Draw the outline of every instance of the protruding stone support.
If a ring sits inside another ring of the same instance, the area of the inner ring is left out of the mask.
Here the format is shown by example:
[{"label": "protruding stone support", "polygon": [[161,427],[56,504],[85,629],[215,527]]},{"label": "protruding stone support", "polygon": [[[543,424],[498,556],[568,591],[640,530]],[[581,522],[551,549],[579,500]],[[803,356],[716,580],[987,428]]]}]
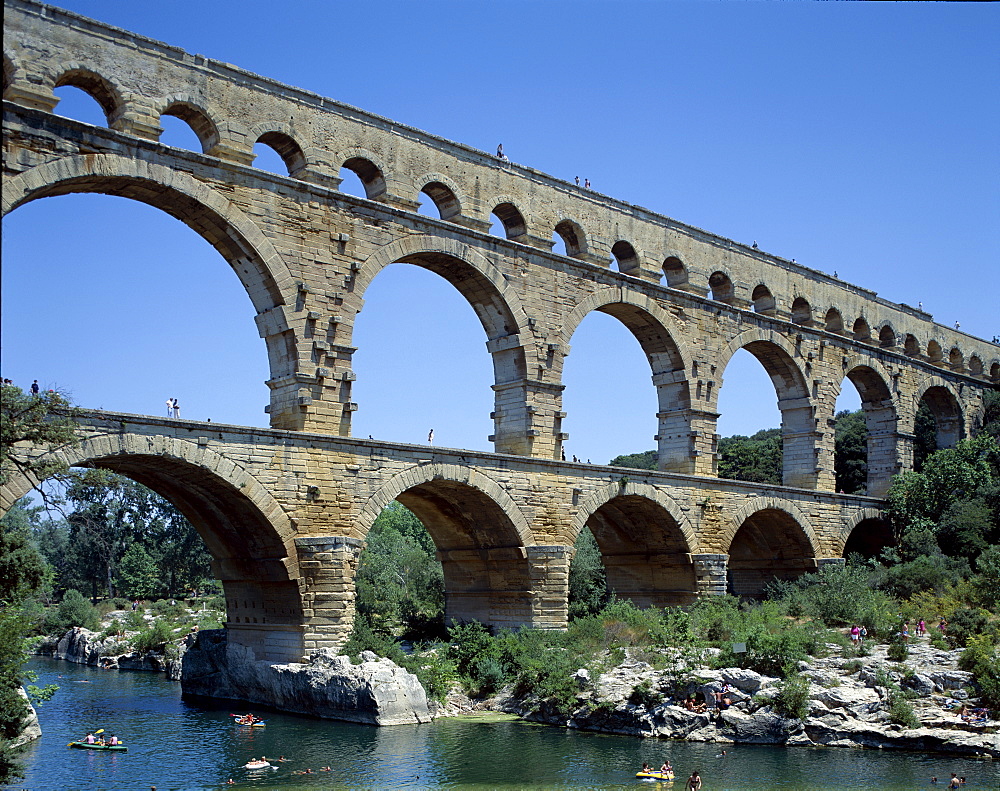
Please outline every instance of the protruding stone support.
[{"label": "protruding stone support", "polygon": [[496,407],[493,413],[495,432],[489,439],[495,444],[495,452],[546,458],[557,458],[561,453],[561,443],[565,438],[561,433],[561,394],[565,386],[534,379],[525,378],[493,385]]},{"label": "protruding stone support", "polygon": [[659,422],[657,435],[658,469],[682,474],[693,474],[714,475],[716,468],[715,458],[717,413],[687,408],[657,412]]},{"label": "protruding stone support", "polygon": [[699,596],[714,595],[724,595],[727,590],[727,576],[728,554],[692,554],[691,558],[694,566],[697,590]]},{"label": "protruding stone support", "polygon": [[568,622],[568,598],[570,565],[575,549],[569,546],[555,545],[551,546],[530,546],[526,548],[532,595],[531,627],[541,629],[565,629]]},{"label": "protruding stone support", "polygon": [[338,536],[295,538],[301,577],[304,631],[303,636],[303,653],[307,655],[318,648],[338,648],[349,638],[355,612],[355,580],[363,541],[354,538]]},{"label": "protruding stone support", "polygon": [[17,83],[10,86],[5,90],[3,99],[23,106],[51,113],[60,100],[50,88],[24,83]]}]

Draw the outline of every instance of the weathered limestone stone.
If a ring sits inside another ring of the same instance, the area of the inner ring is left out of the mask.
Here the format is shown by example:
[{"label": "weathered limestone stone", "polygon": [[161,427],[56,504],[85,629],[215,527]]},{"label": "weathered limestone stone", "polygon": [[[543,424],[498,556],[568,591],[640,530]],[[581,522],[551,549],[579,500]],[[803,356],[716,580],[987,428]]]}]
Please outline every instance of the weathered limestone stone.
[{"label": "weathered limestone stone", "polygon": [[36,712],[23,688],[19,687],[16,692],[25,702],[28,709],[24,718],[22,721],[19,734],[11,740],[11,747],[16,748],[42,737],[42,732]]},{"label": "weathered limestone stone", "polygon": [[227,641],[223,630],[202,631],[185,653],[181,684],[185,694],[245,701],[288,711],[320,717],[377,725],[391,725],[427,722],[431,720],[425,693],[415,676],[386,659],[380,660],[369,652],[362,653],[362,664],[352,665],[348,656],[338,656],[332,649],[319,649],[310,656],[307,663],[276,664],[256,659],[251,649]]}]

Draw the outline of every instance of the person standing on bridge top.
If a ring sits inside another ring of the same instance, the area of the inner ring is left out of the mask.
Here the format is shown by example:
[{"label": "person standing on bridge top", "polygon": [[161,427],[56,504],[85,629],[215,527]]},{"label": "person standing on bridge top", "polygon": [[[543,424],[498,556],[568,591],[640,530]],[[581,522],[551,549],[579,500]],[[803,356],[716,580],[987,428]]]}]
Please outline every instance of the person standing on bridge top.
[{"label": "person standing on bridge top", "polygon": [[180,418],[180,410],[179,403],[177,398],[172,398],[172,409],[174,418]]},{"label": "person standing on bridge top", "polygon": [[508,158],[504,155],[502,143],[499,143],[497,149],[496,157],[501,160],[505,160]]},{"label": "person standing on bridge top", "polygon": [[434,432],[432,428],[429,432],[427,440],[428,444],[433,444]]},{"label": "person standing on bridge top", "polygon": [[35,396],[39,396],[40,390],[37,380],[34,380],[31,386],[30,385],[30,390],[31,394]]},{"label": "person standing on bridge top", "polygon": [[168,397],[166,400],[167,417],[173,417],[174,400],[172,397]]}]

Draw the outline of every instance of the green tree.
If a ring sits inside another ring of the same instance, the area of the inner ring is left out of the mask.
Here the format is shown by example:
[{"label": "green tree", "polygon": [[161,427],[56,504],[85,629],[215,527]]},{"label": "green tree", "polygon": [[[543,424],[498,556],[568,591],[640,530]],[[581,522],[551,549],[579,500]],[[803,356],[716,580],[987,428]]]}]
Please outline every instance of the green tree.
[{"label": "green tree", "polygon": [[121,593],[128,598],[152,598],[163,591],[163,583],[160,581],[157,564],[141,543],[136,542],[131,545],[124,554],[118,566],[118,576]]},{"label": "green tree", "polygon": [[864,412],[859,410],[853,412],[845,410],[835,414],[835,478],[837,491],[852,494],[866,492],[867,480],[867,448],[868,432]]},{"label": "green tree", "polygon": [[914,470],[918,472],[922,470],[925,460],[938,450],[937,441],[937,427],[936,420],[932,411],[925,401],[921,401],[915,416],[913,453],[914,457]]},{"label": "green tree", "polygon": [[783,455],[781,430],[777,428],[760,430],[750,437],[739,435],[721,438],[718,443],[719,461],[719,477],[750,482],[781,484],[783,479]]},{"label": "green tree", "polygon": [[657,453],[654,449],[640,453],[620,455],[612,459],[609,463],[610,466],[617,466],[653,470],[657,470]]},{"label": "green tree", "polygon": [[[53,390],[36,395],[24,393],[19,387],[3,384],[0,388],[0,483],[6,483],[12,474],[20,473],[41,481],[69,471],[65,463],[51,458],[44,460],[33,457],[39,452],[74,446],[78,442],[75,432],[81,411],[71,405],[64,395]],[[29,446],[31,453],[20,452]]]},{"label": "green tree", "polygon": [[607,602],[607,588],[606,575],[600,549],[590,529],[584,527],[575,544],[575,553],[571,561],[569,576],[569,617],[574,618],[595,614],[601,610]]}]

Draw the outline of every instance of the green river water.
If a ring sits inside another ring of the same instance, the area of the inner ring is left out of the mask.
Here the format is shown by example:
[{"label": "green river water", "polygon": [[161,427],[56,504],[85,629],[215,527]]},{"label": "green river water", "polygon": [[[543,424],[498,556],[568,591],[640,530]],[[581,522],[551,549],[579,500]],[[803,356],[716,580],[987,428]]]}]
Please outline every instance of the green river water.
[{"label": "green river water", "polygon": [[[33,659],[31,665],[43,682],[61,685],[55,697],[38,709],[44,736],[26,752],[27,777],[9,788],[37,791],[125,791],[240,788],[247,789],[643,789],[682,790],[692,769],[701,772],[705,791],[841,789],[903,790],[945,788],[951,771],[967,777],[969,789],[1000,789],[1000,765],[983,761],[904,752],[725,745],[728,757],[717,758],[721,745],[658,741],[589,733],[506,720],[441,720],[425,725],[377,728],[253,710],[268,723],[256,729],[235,726],[230,714],[242,709],[182,700],[179,685],[152,673],[104,671],[48,659]],[[118,735],[130,749],[125,755],[68,749],[67,743],[101,727]],[[657,766],[668,756],[679,772],[673,784],[637,780],[634,775],[644,761]],[[253,771],[241,768],[248,760],[262,756],[288,758],[275,769]],[[309,768],[313,775],[292,774]]]}]

